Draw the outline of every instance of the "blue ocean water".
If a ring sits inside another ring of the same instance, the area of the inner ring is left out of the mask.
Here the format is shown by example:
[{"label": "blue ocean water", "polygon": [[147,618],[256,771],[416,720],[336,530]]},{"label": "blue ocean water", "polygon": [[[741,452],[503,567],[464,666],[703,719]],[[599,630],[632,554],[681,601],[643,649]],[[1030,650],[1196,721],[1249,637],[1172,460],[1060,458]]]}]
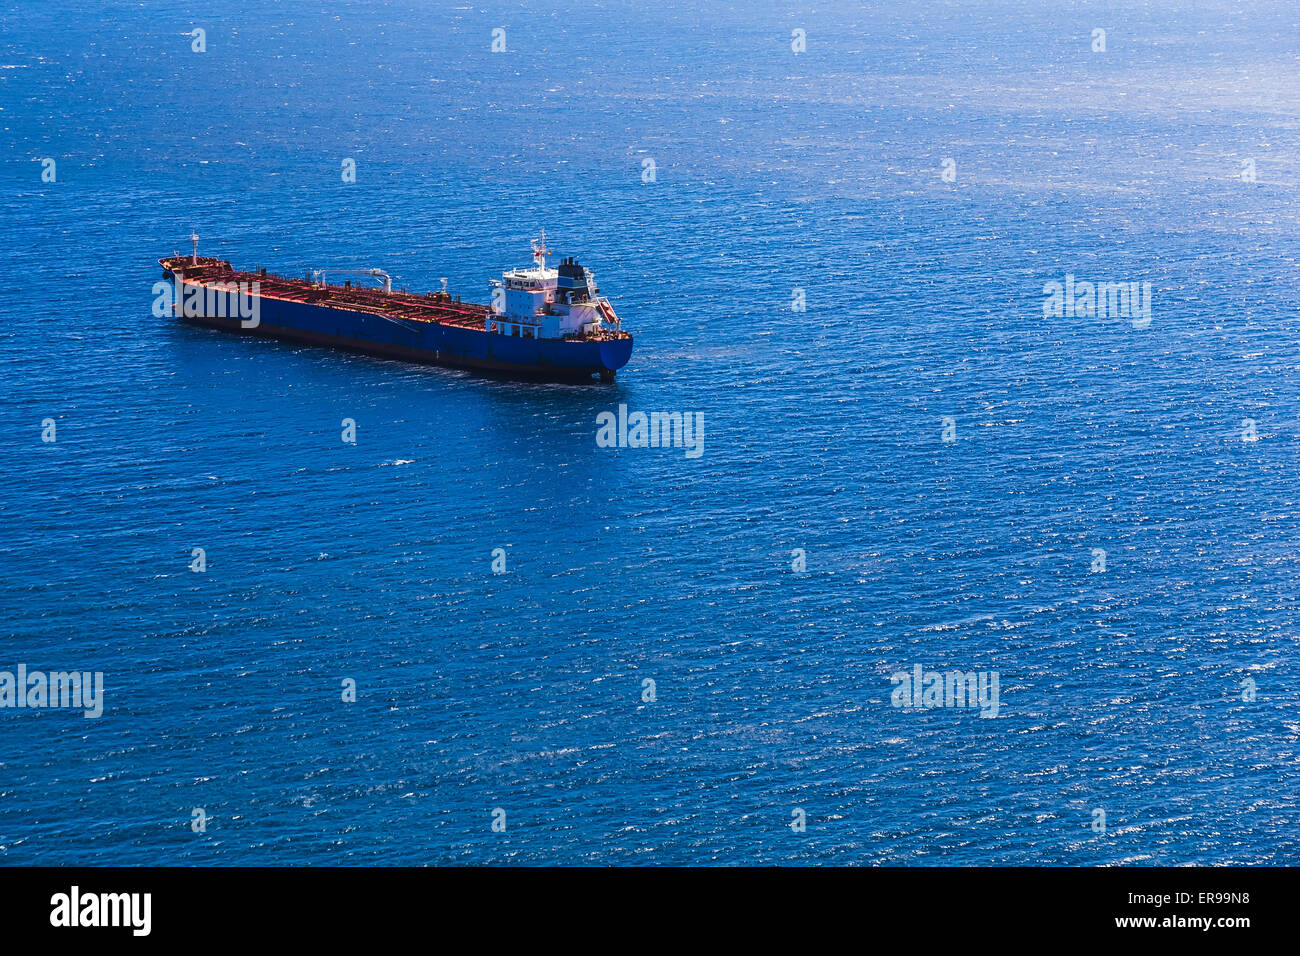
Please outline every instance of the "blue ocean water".
[{"label": "blue ocean water", "polygon": [[[103,671],[105,712],[0,709],[0,862],[7,864],[567,863],[1202,864],[1300,862],[1296,618],[1300,427],[1297,262],[1300,77],[1294,4],[1040,3],[746,4],[294,3],[135,7],[93,2],[11,6],[0,21],[0,221],[4,226],[0,339],[0,668]],[[201,234],[200,252],[289,273],[320,265],[384,266],[412,289],[448,288],[476,301],[544,225],[556,251],[587,263],[638,340],[632,361],[612,387],[518,383],[186,327],[150,315],[157,260]],[[999,673],[1000,712],[891,706],[891,675],[915,667]],[[702,413],[705,451],[597,447],[596,416],[617,408]],[[1152,283],[1150,324],[1109,316],[1044,316],[1044,284],[1065,278]]]}]

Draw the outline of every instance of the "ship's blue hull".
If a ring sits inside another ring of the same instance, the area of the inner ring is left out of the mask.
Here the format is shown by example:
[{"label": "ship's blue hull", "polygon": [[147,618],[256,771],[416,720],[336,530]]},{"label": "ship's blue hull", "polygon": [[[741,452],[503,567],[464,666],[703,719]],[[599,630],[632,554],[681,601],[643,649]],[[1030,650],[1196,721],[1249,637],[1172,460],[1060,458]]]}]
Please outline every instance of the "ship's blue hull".
[{"label": "ship's blue hull", "polygon": [[[519,376],[561,380],[582,380],[597,374],[607,380],[630,360],[633,338],[592,341],[516,337],[453,325],[390,319],[370,313],[345,310],[258,296],[258,326],[244,329],[238,319],[211,315],[185,316],[189,321],[243,333],[327,346],[417,362],[485,369]],[[232,293],[227,314],[239,315]]]}]

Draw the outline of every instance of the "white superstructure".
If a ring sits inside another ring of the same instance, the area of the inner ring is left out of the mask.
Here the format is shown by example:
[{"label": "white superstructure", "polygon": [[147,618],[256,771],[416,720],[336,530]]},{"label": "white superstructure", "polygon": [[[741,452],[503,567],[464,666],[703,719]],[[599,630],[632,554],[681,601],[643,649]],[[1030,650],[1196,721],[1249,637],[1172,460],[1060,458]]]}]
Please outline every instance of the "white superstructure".
[{"label": "white superstructure", "polygon": [[549,268],[545,259],[553,254],[547,249],[544,229],[539,239],[532,242],[534,266],[505,271],[501,280],[493,280],[490,310],[485,320],[485,330],[502,335],[554,339],[571,335],[584,336],[620,331],[619,320],[606,298],[600,296],[592,272],[570,258],[563,260],[557,268]]}]

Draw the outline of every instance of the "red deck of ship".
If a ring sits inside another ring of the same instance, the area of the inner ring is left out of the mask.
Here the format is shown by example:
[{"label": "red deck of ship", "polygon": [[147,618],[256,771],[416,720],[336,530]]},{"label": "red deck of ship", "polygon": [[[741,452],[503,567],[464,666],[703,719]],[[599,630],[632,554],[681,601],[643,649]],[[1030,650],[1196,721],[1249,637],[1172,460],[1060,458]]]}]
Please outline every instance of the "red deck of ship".
[{"label": "red deck of ship", "polygon": [[264,272],[242,272],[234,270],[228,261],[208,257],[178,257],[163,260],[162,267],[182,273],[185,282],[194,281],[204,285],[220,283],[257,283],[260,296],[338,309],[369,313],[402,320],[438,323],[482,330],[488,309],[485,305],[456,302],[444,293],[417,294],[395,291],[387,293],[380,289],[328,284],[313,284],[305,279],[297,279]]}]

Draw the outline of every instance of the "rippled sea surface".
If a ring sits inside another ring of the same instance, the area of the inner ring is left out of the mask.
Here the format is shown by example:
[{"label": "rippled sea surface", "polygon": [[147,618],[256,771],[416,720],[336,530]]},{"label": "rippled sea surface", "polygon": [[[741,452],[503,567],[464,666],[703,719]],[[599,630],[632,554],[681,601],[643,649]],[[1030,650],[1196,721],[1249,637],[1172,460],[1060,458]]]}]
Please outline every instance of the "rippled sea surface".
[{"label": "rippled sea surface", "polygon": [[[1297,261],[1300,77],[1294,4],[1088,4],[828,3],[809,13],[766,1],[667,9],[659,5],[290,3],[157,9],[94,2],[27,5],[0,18],[0,454],[0,668],[103,671],[105,712],[0,709],[0,864],[450,863],[1147,864],[1300,863],[1297,628],[1300,428]],[[475,301],[544,225],[556,250],[587,263],[637,339],[633,359],[613,386],[530,385],[186,327],[150,314],[157,261],[201,234],[200,253],[292,273],[324,265],[383,266],[414,290],[448,287]],[[892,675],[918,666],[1000,674],[1000,712],[891,706]],[[702,413],[705,450],[598,448],[595,416],[617,408]],[[1065,278],[1152,283],[1151,319],[1044,315],[1044,284]]]}]

